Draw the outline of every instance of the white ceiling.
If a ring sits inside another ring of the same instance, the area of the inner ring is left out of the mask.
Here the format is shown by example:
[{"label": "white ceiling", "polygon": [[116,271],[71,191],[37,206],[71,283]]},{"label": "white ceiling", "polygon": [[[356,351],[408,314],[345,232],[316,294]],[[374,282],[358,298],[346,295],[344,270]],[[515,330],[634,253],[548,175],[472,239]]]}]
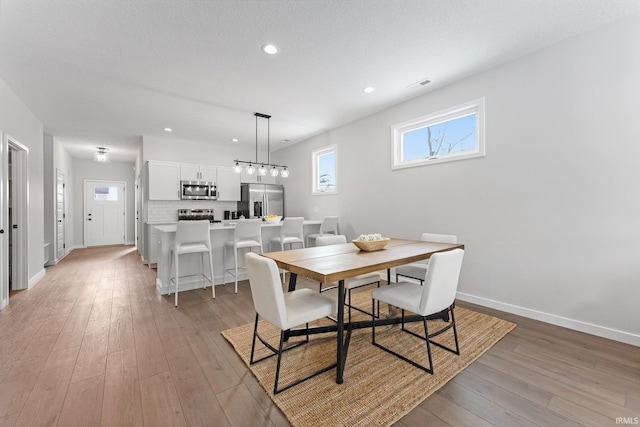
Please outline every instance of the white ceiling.
[{"label": "white ceiling", "polygon": [[[90,157],[97,146],[109,147],[114,160],[133,161],[142,135],[233,144],[231,138],[239,138],[241,143],[255,145],[255,111],[272,115],[270,123],[271,145],[275,150],[352,121],[421,94],[640,11],[640,2],[633,0],[261,0],[155,0],[0,0],[0,76],[44,124],[45,131],[65,143],[74,157]],[[273,57],[261,53],[261,45],[274,42],[282,51]],[[432,81],[428,86],[412,90],[406,87],[427,77]],[[371,95],[361,92],[366,85],[377,88]],[[162,131],[166,126],[175,129],[170,135]],[[286,145],[277,142],[285,139],[292,140]]]}]

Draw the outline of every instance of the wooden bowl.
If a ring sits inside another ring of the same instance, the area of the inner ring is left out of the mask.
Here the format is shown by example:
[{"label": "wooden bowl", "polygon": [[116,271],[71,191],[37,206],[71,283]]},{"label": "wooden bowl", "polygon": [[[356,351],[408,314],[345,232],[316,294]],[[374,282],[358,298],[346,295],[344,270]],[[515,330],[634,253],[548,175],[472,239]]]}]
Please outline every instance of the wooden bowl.
[{"label": "wooden bowl", "polygon": [[369,252],[371,251],[375,251],[383,249],[390,240],[390,238],[383,238],[382,240],[372,241],[364,241],[352,240],[352,243],[357,246],[360,250]]},{"label": "wooden bowl", "polygon": [[281,221],[282,217],[283,216],[278,216],[274,218],[265,218],[265,222],[268,224],[277,224]]}]

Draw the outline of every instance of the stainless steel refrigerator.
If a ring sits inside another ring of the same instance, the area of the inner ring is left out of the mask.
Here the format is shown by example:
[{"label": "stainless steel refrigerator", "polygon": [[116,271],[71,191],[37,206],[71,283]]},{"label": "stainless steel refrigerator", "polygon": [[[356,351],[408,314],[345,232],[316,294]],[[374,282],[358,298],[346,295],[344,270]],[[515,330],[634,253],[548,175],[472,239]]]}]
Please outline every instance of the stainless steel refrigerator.
[{"label": "stainless steel refrigerator", "polygon": [[284,189],[282,185],[268,184],[241,184],[241,200],[238,204],[238,210],[242,212],[248,218],[259,218],[268,215],[279,215],[284,217]]}]

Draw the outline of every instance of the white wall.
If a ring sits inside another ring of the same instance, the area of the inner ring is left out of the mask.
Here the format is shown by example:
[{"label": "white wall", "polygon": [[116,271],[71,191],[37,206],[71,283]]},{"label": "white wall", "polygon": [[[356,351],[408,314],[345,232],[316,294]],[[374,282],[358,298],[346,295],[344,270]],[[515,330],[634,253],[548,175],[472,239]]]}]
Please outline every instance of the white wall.
[{"label": "white wall", "polygon": [[[143,159],[145,164],[148,160],[163,160],[168,162],[189,163],[194,163],[217,166],[233,166],[233,160],[237,159],[242,160],[254,160],[256,156],[256,150],[255,145],[251,146],[228,143],[217,143],[209,141],[190,141],[168,138],[161,138],[149,136],[143,136],[142,141]],[[264,148],[259,147],[258,154],[260,160],[267,161],[266,144]]]},{"label": "white wall", "polygon": [[17,141],[29,149],[28,158],[29,194],[28,266],[29,285],[31,285],[46,272],[43,265],[44,225],[43,213],[44,209],[43,194],[43,125],[6,84],[1,78],[0,81],[0,129]]},{"label": "white wall", "polygon": [[[640,243],[640,202],[637,189],[640,182],[640,127],[637,122],[640,111],[640,16],[634,16],[414,99],[276,153],[277,162],[290,164],[291,178],[286,181],[287,213],[318,219],[327,214],[339,214],[341,227],[351,238],[360,233],[379,232],[388,236],[418,238],[421,232],[456,233],[467,250],[459,290],[460,298],[640,346]],[[486,157],[394,171],[390,169],[390,125],[484,96],[486,100]],[[311,196],[311,150],[330,144],[338,144],[338,194],[333,196]]]},{"label": "white wall", "polygon": [[125,243],[132,244],[135,240],[134,232],[135,226],[135,205],[134,201],[135,193],[135,162],[121,162],[97,163],[90,160],[73,158],[73,176],[71,180],[74,190],[73,203],[74,221],[73,219],[74,237],[74,247],[84,247],[84,180],[126,181],[126,203],[127,209]]}]

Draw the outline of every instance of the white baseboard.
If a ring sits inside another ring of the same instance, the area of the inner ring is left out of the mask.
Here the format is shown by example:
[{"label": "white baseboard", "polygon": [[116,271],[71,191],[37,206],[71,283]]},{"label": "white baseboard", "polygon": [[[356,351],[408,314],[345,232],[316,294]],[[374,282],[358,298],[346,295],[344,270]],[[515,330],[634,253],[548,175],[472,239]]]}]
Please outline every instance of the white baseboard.
[{"label": "white baseboard", "polygon": [[33,286],[39,281],[46,275],[46,270],[47,269],[43,268],[38,273],[31,278],[29,279],[28,286],[29,289]]},{"label": "white baseboard", "polygon": [[529,318],[597,336],[633,345],[640,347],[640,335],[630,333],[572,319],[522,307],[464,293],[458,292],[456,297],[460,300]]}]

